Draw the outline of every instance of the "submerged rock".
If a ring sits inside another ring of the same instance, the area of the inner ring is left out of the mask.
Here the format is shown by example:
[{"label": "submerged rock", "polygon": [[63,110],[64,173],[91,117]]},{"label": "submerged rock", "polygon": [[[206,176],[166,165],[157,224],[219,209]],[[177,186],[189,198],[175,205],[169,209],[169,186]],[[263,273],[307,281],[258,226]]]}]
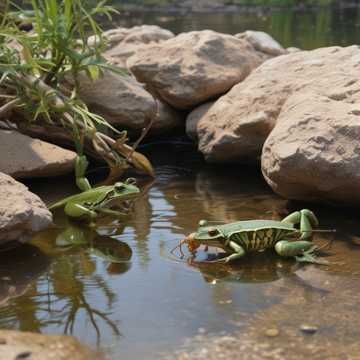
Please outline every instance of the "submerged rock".
[{"label": "submerged rock", "polygon": [[23,178],[48,177],[62,175],[73,171],[76,154],[72,151],[64,149],[52,144],[27,136],[15,131],[10,131],[0,130],[0,171],[5,173],[15,178]]},{"label": "submerged rock", "polygon": [[160,95],[160,97],[174,107],[180,109],[189,109],[210,99],[219,96],[227,91],[234,85],[240,82],[248,76],[252,70],[261,64],[263,60],[249,42],[230,35],[218,33],[208,30],[184,33],[173,38],[155,45],[146,47],[127,60],[127,65],[139,81],[146,84]]},{"label": "submerged rock", "polygon": [[34,233],[44,229],[52,224],[52,214],[38,196],[30,192],[27,187],[5,174],[0,173],[0,246],[6,243],[14,241],[23,243],[29,240]]},{"label": "submerged rock", "polygon": [[[360,86],[358,79],[360,72],[359,62],[360,56],[360,50],[357,45],[345,48],[337,47],[324,48],[311,51],[302,51],[274,58],[265,62],[248,77],[245,81],[233,87],[231,91],[218,100],[198,123],[199,148],[209,162],[221,162],[254,161],[261,153],[264,142],[274,127],[278,119],[287,108],[284,104],[290,96],[300,96],[305,92],[320,94],[339,103],[347,103],[358,102]],[[310,96],[306,101],[310,104],[312,100]],[[293,121],[289,117],[287,121]]]},{"label": "submerged rock", "polygon": [[104,359],[102,355],[94,351],[83,345],[76,339],[74,337],[61,335],[47,335],[16,331],[0,330],[0,360],[8,360],[12,359],[19,360],[25,359],[34,360],[46,360],[50,359],[57,360],[65,360],[69,359],[76,360],[99,360]]}]

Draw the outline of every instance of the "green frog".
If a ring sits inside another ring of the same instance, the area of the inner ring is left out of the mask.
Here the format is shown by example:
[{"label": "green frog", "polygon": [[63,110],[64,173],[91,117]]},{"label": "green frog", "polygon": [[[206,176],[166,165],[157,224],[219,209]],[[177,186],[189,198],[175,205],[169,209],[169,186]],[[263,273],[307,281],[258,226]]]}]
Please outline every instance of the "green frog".
[{"label": "green frog", "polygon": [[82,218],[87,218],[93,221],[100,213],[114,215],[125,215],[121,212],[110,209],[112,207],[137,196],[140,192],[139,188],[135,185],[135,180],[130,178],[123,182],[118,182],[113,185],[94,187],[96,188],[91,188],[78,194],[70,196],[62,200],[51,205],[49,209],[55,209],[60,207],[64,207],[64,211],[69,217],[77,219]]}]

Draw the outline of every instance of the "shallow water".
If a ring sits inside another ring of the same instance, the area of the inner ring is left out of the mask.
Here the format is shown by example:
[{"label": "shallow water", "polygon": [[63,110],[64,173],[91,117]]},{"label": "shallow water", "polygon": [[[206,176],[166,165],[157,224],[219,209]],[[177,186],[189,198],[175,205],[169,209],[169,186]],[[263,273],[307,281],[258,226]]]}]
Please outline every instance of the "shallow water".
[{"label": "shallow water", "polygon": [[[76,245],[70,248],[57,247],[55,242],[67,222],[61,212],[55,213],[58,227],[37,236],[33,243],[11,253],[0,254],[0,328],[28,330],[46,333],[62,333],[73,334],[88,344],[99,347],[112,358],[131,359],[156,359],[162,354],[171,352],[181,347],[185,340],[200,334],[220,334],[233,331],[247,324],[256,314],[280,303],[295,289],[301,289],[308,299],[308,306],[317,306],[316,297],[319,293],[335,302],[338,294],[343,296],[342,283],[350,297],[357,297],[360,290],[360,267],[358,259],[360,236],[357,213],[335,208],[310,206],[319,216],[322,228],[338,228],[335,235],[316,234],[315,240],[318,244],[334,239],[332,247],[328,252],[329,259],[338,263],[331,266],[299,266],[289,260],[284,260],[271,253],[246,258],[236,266],[192,266],[169,253],[170,249],[187,234],[195,230],[200,219],[231,221],[237,219],[277,219],[305,205],[291,203],[274,195],[263,181],[259,172],[250,168],[235,166],[211,168],[192,156],[190,149],[163,145],[149,155],[156,165],[157,177],[153,184],[141,184],[145,192],[136,203],[132,214],[124,223],[110,219],[103,219],[98,230],[102,237],[97,236],[94,232],[80,226],[85,240],[106,244],[123,256],[123,263],[111,264],[90,251],[88,244]],[[75,191],[71,178],[54,180],[50,188],[48,182],[41,181],[30,184],[31,188],[47,201],[51,202]],[[339,281],[339,288],[326,291],[321,290],[323,282],[345,277],[352,283],[350,289],[346,282]],[[206,253],[199,251],[198,260],[204,259]],[[338,311],[341,318],[341,307]],[[354,306],[354,314],[358,309]]]}]

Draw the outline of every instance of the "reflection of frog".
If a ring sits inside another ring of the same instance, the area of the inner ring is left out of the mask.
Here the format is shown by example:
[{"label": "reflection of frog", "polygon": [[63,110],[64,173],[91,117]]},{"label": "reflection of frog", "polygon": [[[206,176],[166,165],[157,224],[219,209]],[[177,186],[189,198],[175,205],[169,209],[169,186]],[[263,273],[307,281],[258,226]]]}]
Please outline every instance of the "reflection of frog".
[{"label": "reflection of frog", "polygon": [[281,259],[274,254],[269,252],[262,252],[264,253],[251,254],[241,263],[226,264],[215,262],[199,262],[189,261],[190,265],[199,269],[204,277],[205,281],[210,283],[215,280],[246,283],[262,283],[275,281],[288,276],[292,275],[299,266],[297,263],[289,259]]},{"label": "reflection of frog", "polygon": [[135,184],[133,179],[129,179],[124,182],[118,182],[110,186],[102,186],[90,189],[78,194],[66,198],[50,206],[49,208],[53,209],[64,206],[64,210],[67,215],[73,218],[79,218],[86,217],[92,219],[96,218],[99,213],[118,215],[122,214],[121,212],[112,210],[109,208],[122,202],[132,198],[138,195],[140,191],[138,187]]},{"label": "reflection of frog", "polygon": [[132,254],[131,248],[125,243],[108,236],[99,235],[93,227],[85,226],[81,226],[69,222],[66,228],[56,236],[56,245],[64,249],[69,249],[78,246],[85,248],[88,253],[96,256],[113,263],[122,263],[130,261]]}]

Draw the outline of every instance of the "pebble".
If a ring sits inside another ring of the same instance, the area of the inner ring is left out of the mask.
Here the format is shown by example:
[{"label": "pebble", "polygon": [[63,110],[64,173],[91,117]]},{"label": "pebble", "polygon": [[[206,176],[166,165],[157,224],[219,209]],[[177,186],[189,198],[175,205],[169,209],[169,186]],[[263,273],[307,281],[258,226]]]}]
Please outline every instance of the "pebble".
[{"label": "pebble", "polygon": [[5,345],[7,343],[6,340],[7,339],[1,338],[0,339],[0,345]]},{"label": "pebble", "polygon": [[302,324],[300,328],[301,332],[305,333],[306,334],[315,334],[317,332],[318,328],[315,326],[310,325],[306,324]]},{"label": "pebble", "polygon": [[279,330],[276,328],[269,328],[271,329],[267,329],[265,333],[266,336],[271,337],[275,337],[279,335]]}]

